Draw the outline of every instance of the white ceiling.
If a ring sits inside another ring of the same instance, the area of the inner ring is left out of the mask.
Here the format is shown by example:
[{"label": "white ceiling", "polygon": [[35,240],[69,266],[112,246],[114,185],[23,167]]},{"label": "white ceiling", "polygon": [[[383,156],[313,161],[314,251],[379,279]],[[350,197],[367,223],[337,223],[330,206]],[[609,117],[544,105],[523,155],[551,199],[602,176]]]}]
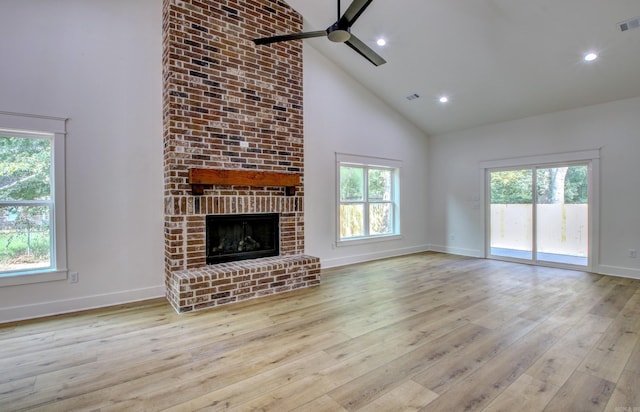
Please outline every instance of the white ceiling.
[{"label": "white ceiling", "polygon": [[[344,44],[334,43],[325,38],[304,40],[338,65],[430,136],[490,123],[504,121],[627,98],[640,96],[640,28],[621,32],[618,22],[640,16],[640,0],[374,0],[353,26],[352,32],[387,60],[386,64],[375,67]],[[335,22],[337,17],[337,0],[286,0],[305,20],[305,30],[322,30]],[[583,61],[583,54],[595,50],[600,57],[590,64]],[[375,42],[380,34],[389,42],[385,47],[378,47]],[[444,93],[451,98],[447,105],[440,104],[437,99]],[[405,97],[416,92],[421,98],[409,102]],[[349,6],[351,0],[342,0],[342,12]]]}]

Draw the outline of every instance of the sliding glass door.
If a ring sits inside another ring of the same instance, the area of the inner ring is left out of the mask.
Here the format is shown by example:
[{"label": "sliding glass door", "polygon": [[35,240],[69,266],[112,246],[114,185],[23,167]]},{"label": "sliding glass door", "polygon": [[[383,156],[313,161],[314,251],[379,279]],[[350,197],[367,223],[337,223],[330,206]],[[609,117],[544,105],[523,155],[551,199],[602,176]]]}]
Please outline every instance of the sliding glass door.
[{"label": "sliding glass door", "polygon": [[541,165],[522,168],[488,170],[489,244],[488,256],[494,258],[556,265],[589,266],[589,163],[577,163],[547,166]]}]

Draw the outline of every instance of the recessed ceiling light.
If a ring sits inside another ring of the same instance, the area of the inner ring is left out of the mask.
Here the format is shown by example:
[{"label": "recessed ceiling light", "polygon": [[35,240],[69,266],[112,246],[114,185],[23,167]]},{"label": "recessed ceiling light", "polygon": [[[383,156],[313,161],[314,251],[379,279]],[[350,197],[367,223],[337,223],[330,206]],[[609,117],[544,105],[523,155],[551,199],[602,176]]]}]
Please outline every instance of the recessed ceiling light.
[{"label": "recessed ceiling light", "polygon": [[377,43],[378,46],[382,46],[381,47],[386,45],[386,40],[383,38],[379,38],[376,43]]},{"label": "recessed ceiling light", "polygon": [[599,57],[598,56],[596,53],[592,52],[589,53],[588,53],[584,56],[584,60],[588,62],[590,62],[595,60]]},{"label": "recessed ceiling light", "polygon": [[442,103],[447,103],[449,100],[450,99],[446,96],[442,96],[439,98],[439,102]]}]

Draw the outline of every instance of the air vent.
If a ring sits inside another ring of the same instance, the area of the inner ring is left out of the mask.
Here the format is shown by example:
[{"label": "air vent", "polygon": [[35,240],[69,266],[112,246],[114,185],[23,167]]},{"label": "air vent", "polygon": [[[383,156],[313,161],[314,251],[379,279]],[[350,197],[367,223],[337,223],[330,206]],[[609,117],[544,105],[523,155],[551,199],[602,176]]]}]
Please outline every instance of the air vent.
[{"label": "air vent", "polygon": [[412,94],[408,96],[406,96],[406,99],[410,101],[417,99],[420,97],[418,94],[414,93],[415,94]]},{"label": "air vent", "polygon": [[640,27],[640,17],[636,17],[631,19],[618,23],[619,27],[622,32],[626,31]]}]

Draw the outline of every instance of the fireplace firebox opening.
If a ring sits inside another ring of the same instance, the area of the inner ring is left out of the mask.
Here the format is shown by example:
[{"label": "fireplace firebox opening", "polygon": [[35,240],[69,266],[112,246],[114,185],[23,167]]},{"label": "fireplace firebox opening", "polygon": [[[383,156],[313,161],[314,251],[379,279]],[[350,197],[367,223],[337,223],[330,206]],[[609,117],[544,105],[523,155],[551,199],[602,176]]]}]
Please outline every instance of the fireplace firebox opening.
[{"label": "fireplace firebox opening", "polygon": [[206,215],[206,264],[212,264],[279,255],[279,214],[275,213],[267,214]]}]

